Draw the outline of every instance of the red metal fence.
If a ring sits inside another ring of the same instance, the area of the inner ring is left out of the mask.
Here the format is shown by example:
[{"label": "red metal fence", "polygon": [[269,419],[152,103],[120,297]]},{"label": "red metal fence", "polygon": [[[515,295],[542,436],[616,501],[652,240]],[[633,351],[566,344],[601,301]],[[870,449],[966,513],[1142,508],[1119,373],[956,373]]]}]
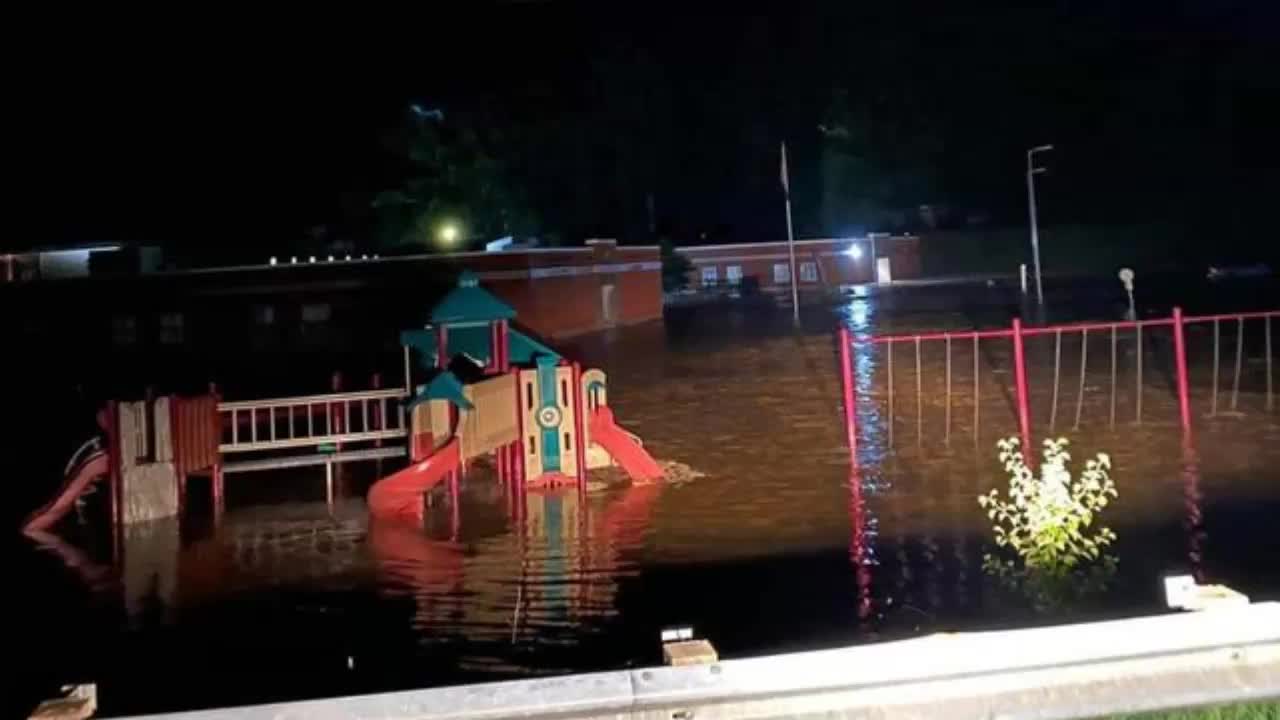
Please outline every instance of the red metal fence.
[{"label": "red metal fence", "polygon": [[[1161,401],[1146,410],[1148,421],[1174,417],[1185,433],[1192,429],[1192,404],[1207,401],[1209,418],[1222,414],[1223,327],[1234,342],[1230,380],[1229,412],[1238,412],[1246,351],[1246,338],[1251,331],[1250,351],[1263,350],[1258,369],[1250,368],[1251,397],[1264,397],[1266,412],[1274,411],[1272,321],[1280,311],[1255,312],[1186,317],[1175,307],[1171,317],[1130,321],[1078,323],[1025,328],[1016,318],[1009,328],[973,331],[942,331],[887,335],[856,335],[845,325],[839,331],[844,414],[851,465],[858,467],[860,393],[874,396],[864,402],[878,402],[873,417],[891,447],[895,441],[896,411],[905,377],[908,395],[914,383],[915,439],[923,443],[926,397],[944,419],[942,438],[949,446],[954,430],[970,418],[958,419],[964,410],[971,412],[971,435],[976,444],[981,433],[983,406],[1006,406],[1028,457],[1032,448],[1033,416],[1040,417],[1051,433],[1057,430],[1061,411],[1071,412],[1074,429],[1105,414],[1109,428],[1116,425],[1121,403],[1136,423],[1144,423],[1144,398]],[[895,356],[908,348],[907,372],[894,372]],[[1036,372],[1044,379],[1052,356],[1052,383],[1032,383],[1031,376]],[[1188,333],[1213,333],[1211,354],[1206,337],[1196,334],[1194,349],[1189,346]],[[1133,384],[1120,384],[1121,358]],[[1067,350],[1068,378],[1075,380],[1064,388],[1064,344]],[[1109,350],[1109,357],[1090,363],[1091,354]],[[1209,363],[1212,368],[1207,378],[1198,370]],[[1043,365],[1028,360],[1033,352]],[[1189,355],[1199,362],[1193,370]],[[882,417],[878,407],[888,406]]]}]

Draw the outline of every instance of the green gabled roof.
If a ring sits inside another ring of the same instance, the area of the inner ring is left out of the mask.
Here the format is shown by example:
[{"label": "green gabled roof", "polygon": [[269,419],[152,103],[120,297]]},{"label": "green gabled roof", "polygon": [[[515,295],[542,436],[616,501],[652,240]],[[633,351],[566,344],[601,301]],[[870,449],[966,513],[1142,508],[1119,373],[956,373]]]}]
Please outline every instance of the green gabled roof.
[{"label": "green gabled roof", "polygon": [[558,353],[544,344],[514,329],[508,331],[510,361],[515,364],[528,364],[533,362],[540,356],[546,356],[559,360],[562,356]]},{"label": "green gabled roof", "polygon": [[474,407],[465,397],[463,386],[456,376],[452,372],[446,371],[438,374],[430,381],[424,385],[418,387],[414,396],[408,404],[409,409],[420,403],[435,399],[445,399],[464,409],[470,410]]},{"label": "green gabled roof", "polygon": [[430,316],[431,323],[443,324],[473,322],[485,322],[497,320],[510,320],[516,316],[516,310],[480,286],[477,274],[465,269],[459,276],[458,286],[449,292],[432,310]]}]

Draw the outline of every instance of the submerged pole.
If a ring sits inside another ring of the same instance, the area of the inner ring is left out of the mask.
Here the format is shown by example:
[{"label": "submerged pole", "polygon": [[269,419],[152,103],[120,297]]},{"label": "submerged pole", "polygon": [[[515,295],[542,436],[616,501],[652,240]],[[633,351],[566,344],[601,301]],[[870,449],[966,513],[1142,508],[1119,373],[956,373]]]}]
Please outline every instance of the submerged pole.
[{"label": "submerged pole", "polygon": [[1181,421],[1184,433],[1189,433],[1191,429],[1191,416],[1189,400],[1189,388],[1183,318],[1181,307],[1173,307],[1173,324],[1176,379]]},{"label": "submerged pole", "polygon": [[1024,459],[1029,466],[1032,462],[1031,441],[1031,433],[1029,415],[1029,403],[1021,320],[1014,317],[1012,325],[1012,337],[1014,348],[1015,376],[1017,407],[1019,426],[1023,449]]},{"label": "submerged pole", "polygon": [[846,439],[851,469],[857,469],[857,438],[856,415],[854,408],[855,391],[853,386],[854,380],[852,373],[851,358],[851,348],[852,338],[847,326],[841,325],[838,335],[838,341],[840,345],[840,356],[844,419],[846,430]]}]

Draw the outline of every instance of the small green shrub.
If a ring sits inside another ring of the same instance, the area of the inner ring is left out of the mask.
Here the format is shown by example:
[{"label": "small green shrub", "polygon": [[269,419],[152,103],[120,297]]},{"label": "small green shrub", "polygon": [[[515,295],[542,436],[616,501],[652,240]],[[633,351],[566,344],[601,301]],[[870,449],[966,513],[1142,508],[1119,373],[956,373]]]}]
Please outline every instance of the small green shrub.
[{"label": "small green shrub", "polygon": [[1013,588],[1024,591],[1038,610],[1059,610],[1080,596],[1103,589],[1115,571],[1116,557],[1104,553],[1117,536],[1107,527],[1094,525],[1098,515],[1118,493],[1110,476],[1111,460],[1104,452],[1089,460],[1079,478],[1073,478],[1067,466],[1070,457],[1067,439],[1045,440],[1039,478],[1025,464],[1017,437],[998,441],[999,458],[1010,477],[1007,498],[1002,500],[997,488],[977,499],[993,522],[995,545],[1012,553],[984,554],[984,568]]}]

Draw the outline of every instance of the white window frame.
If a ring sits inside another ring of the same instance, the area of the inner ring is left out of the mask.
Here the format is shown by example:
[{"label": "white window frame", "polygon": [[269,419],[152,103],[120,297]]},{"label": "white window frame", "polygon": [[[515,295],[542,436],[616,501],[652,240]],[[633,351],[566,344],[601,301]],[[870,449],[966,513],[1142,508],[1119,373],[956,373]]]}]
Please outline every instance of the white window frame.
[{"label": "white window frame", "polygon": [[818,282],[818,270],[816,261],[805,261],[800,264],[799,271],[800,281],[805,282],[814,283]]},{"label": "white window frame", "polygon": [[789,285],[791,280],[789,263],[775,263],[773,266],[773,280],[774,284]]},{"label": "white window frame", "polygon": [[701,284],[704,286],[712,286],[718,283],[718,266],[714,265],[704,265],[700,267]]},{"label": "white window frame", "polygon": [[182,344],[185,339],[185,315],[180,312],[167,312],[161,314],[159,320],[159,339],[161,344],[172,345]]},{"label": "white window frame", "polygon": [[737,285],[741,283],[742,277],[742,265],[728,265],[726,268],[726,282],[732,285]]},{"label": "white window frame", "polygon": [[301,318],[304,325],[319,325],[328,323],[331,319],[332,315],[332,306],[328,303],[309,303],[302,306]]}]

